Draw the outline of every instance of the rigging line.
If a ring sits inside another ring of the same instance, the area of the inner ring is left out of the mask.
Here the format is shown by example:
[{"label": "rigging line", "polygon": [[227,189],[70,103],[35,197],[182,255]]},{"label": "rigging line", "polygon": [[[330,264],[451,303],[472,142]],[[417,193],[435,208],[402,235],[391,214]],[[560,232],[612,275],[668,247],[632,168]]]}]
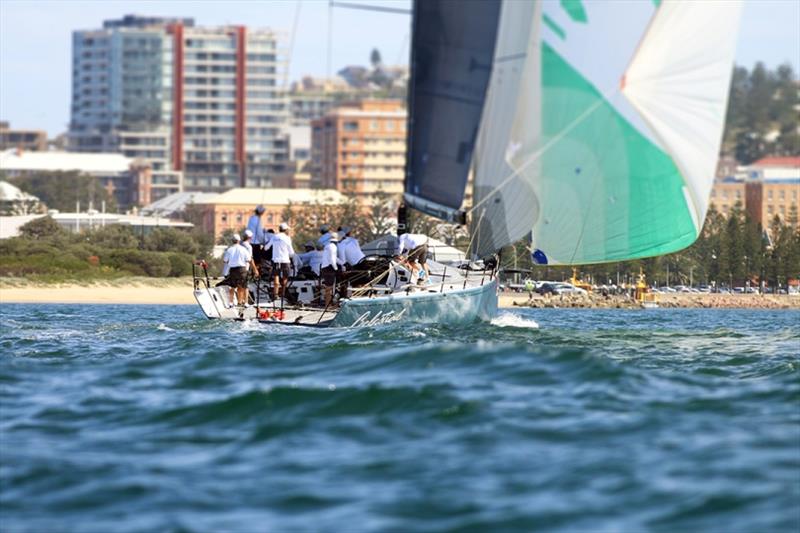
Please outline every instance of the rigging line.
[{"label": "rigging line", "polygon": [[472,247],[473,242],[480,231],[482,221],[486,211],[485,208],[481,210],[481,215],[478,220],[477,224],[475,225],[475,229],[472,233],[466,252],[466,257],[468,260],[470,251]]},{"label": "rigging line", "polygon": [[338,7],[352,9],[383,12],[389,13],[410,15],[412,10],[406,9],[362,4],[358,4],[347,2],[342,2],[331,0],[330,5],[333,7]]},{"label": "rigging line", "polygon": [[284,72],[284,79],[283,84],[285,92],[288,88],[288,84],[289,72],[293,57],[293,52],[295,43],[298,24],[303,0],[298,0],[296,5],[288,52],[288,56]]},{"label": "rigging line", "polygon": [[327,43],[327,51],[326,76],[329,81],[331,77],[332,49],[332,37],[333,19],[332,21],[333,12],[332,8],[334,3],[333,0],[329,0],[328,8],[328,12]]},{"label": "rigging line", "polygon": [[469,214],[489,199],[527,168],[541,157],[546,151],[563,138],[575,127],[584,120],[607,100],[607,98],[600,98],[577,117],[565,128],[557,135],[551,139],[535,152],[521,165],[504,179],[482,199],[473,206],[468,212]]}]

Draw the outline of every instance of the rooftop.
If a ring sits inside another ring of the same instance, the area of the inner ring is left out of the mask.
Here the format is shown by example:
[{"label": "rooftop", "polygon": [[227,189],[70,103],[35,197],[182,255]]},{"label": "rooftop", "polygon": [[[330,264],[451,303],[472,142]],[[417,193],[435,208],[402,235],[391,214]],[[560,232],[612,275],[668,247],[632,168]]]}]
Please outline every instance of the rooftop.
[{"label": "rooftop", "polygon": [[759,159],[750,165],[752,167],[800,167],[800,157],[786,156],[770,156]]},{"label": "rooftop", "polygon": [[22,191],[17,187],[6,181],[0,181],[0,201],[10,201],[33,200],[39,200],[36,197]]},{"label": "rooftop", "polygon": [[311,203],[336,204],[343,201],[347,198],[335,189],[299,189],[277,188],[264,189],[252,188],[235,188],[225,192],[195,201],[196,204],[250,205],[255,206],[260,204],[274,206],[284,206],[290,203],[295,204]]},{"label": "rooftop", "polygon": [[120,154],[110,153],[86,153],[49,151],[45,152],[29,151],[21,151],[17,149],[8,149],[0,153],[0,170],[41,171],[78,171],[90,173],[116,173],[128,171],[135,161]]}]

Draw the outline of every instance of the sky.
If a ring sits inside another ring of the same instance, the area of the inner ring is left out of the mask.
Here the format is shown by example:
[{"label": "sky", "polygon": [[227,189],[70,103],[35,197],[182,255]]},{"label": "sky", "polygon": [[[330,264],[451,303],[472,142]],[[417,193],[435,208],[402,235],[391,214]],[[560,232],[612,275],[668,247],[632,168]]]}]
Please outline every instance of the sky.
[{"label": "sky", "polygon": [[[405,14],[338,8],[330,9],[328,0],[164,0],[160,1],[104,0],[0,0],[0,120],[8,120],[13,128],[46,129],[51,137],[67,130],[71,93],[71,34],[73,30],[101,28],[103,20],[132,13],[145,15],[194,17],[196,25],[242,24],[252,27],[266,27],[285,32],[285,45],[292,49],[289,67],[289,82],[304,75],[325,76],[351,64],[368,65],[370,50],[378,47],[386,64],[406,64],[408,59],[410,17]],[[751,68],[759,60],[771,68],[789,61],[796,74],[800,69],[800,0],[745,0],[735,63]],[[410,10],[411,0],[347,0],[352,2]],[[331,30],[331,46],[329,51],[329,26]],[[290,37],[297,21],[294,39]]]}]

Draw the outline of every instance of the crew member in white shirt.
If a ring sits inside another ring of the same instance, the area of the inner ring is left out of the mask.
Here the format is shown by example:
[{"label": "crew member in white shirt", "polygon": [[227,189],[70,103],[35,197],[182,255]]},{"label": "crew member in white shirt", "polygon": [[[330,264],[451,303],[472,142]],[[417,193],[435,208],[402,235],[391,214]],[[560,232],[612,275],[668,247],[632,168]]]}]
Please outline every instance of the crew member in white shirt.
[{"label": "crew member in white shirt", "polygon": [[272,250],[272,255],[274,282],[274,296],[276,300],[284,294],[290,276],[291,270],[292,258],[295,254],[291,240],[287,233],[290,229],[287,223],[283,222],[279,226],[279,230],[278,234],[274,235],[266,247]]},{"label": "crew member in white shirt", "polygon": [[341,234],[345,236],[338,246],[338,253],[339,263],[346,266],[348,270],[353,268],[364,259],[365,255],[362,251],[358,241],[351,235],[352,231],[352,228],[346,226],[342,228]]},{"label": "crew member in white shirt", "polygon": [[231,283],[236,290],[238,298],[238,304],[244,306],[247,302],[247,272],[248,266],[252,267],[256,276],[258,275],[258,271],[253,261],[251,250],[244,241],[232,247],[228,263],[230,270],[229,275]]},{"label": "crew member in white shirt", "polygon": [[229,286],[230,294],[230,301],[234,303],[235,291],[235,287],[231,282],[229,278],[230,272],[230,261],[231,255],[239,245],[241,239],[238,233],[231,236],[232,241],[232,245],[226,249],[223,255],[223,265],[222,272],[223,280],[217,284],[217,286],[224,285]]},{"label": "crew member in white shirt", "polygon": [[429,268],[427,264],[428,244],[428,236],[421,234],[411,234],[407,233],[399,236],[398,241],[398,247],[397,256],[403,256],[406,252],[408,261],[418,270],[420,264],[425,271],[425,279],[429,281]]},{"label": "crew member in white shirt", "polygon": [[304,246],[305,252],[297,255],[301,262],[301,268],[308,267],[318,278],[320,275],[320,271],[322,260],[322,245],[318,251],[317,246],[313,241],[308,241]]},{"label": "crew member in white shirt", "polygon": [[336,283],[337,273],[339,269],[339,265],[337,249],[338,235],[332,234],[326,245],[324,245],[322,252],[321,273],[324,299],[326,307],[330,306],[333,297],[333,293]]}]

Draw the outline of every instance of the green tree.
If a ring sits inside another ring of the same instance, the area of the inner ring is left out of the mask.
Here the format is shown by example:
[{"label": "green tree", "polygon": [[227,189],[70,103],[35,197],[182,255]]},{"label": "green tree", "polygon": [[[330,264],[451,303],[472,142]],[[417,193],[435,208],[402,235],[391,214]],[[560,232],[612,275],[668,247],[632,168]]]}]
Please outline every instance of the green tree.
[{"label": "green tree", "polygon": [[12,183],[24,191],[38,197],[48,208],[68,212],[74,211],[79,201],[83,210],[91,205],[98,209],[105,200],[107,211],[116,211],[116,202],[111,194],[103,187],[98,179],[72,171],[67,172],[42,172],[32,176],[24,176],[11,179]]},{"label": "green tree", "polygon": [[65,237],[67,233],[51,216],[45,216],[34,219],[21,226],[19,230],[21,236],[30,239],[51,239]]}]

